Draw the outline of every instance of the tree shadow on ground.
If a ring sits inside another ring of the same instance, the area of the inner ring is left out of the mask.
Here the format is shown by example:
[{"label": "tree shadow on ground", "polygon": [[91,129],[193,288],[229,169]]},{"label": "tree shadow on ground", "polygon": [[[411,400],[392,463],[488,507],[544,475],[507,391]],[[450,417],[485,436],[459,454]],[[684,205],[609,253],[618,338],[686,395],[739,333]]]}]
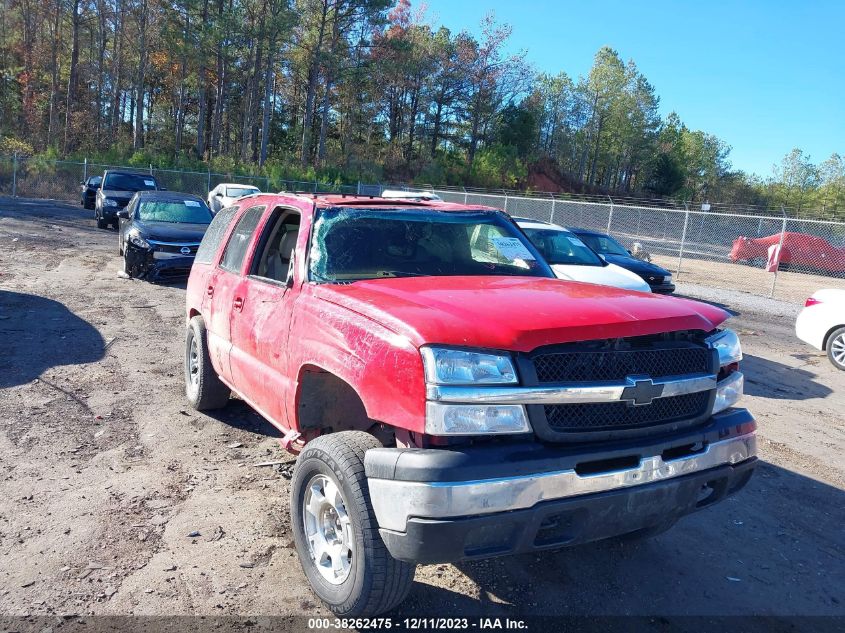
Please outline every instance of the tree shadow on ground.
[{"label": "tree shadow on ground", "polygon": [[104,357],[105,343],[98,330],[88,322],[76,315],[60,302],[35,295],[4,290],[0,290],[0,380],[0,388],[6,388],[31,382],[45,371],[56,366],[93,363]]},{"label": "tree shadow on ground", "polygon": [[747,487],[722,503],[682,519],[671,531],[639,544],[607,541],[567,549],[456,564],[465,578],[451,589],[428,583],[438,582],[437,573],[447,567],[434,565],[419,569],[410,597],[391,614],[395,617],[472,616],[526,617],[545,616],[653,616],[640,621],[632,619],[628,630],[660,631],[689,630],[689,625],[706,623],[704,617],[692,622],[687,616],[768,616],[750,621],[741,630],[768,631],[795,630],[780,619],[798,616],[845,616],[845,603],[838,588],[845,584],[845,533],[840,527],[845,495],[841,489],[762,461]]},{"label": "tree shadow on ground", "polygon": [[745,383],[744,392],[749,395],[773,399],[796,400],[805,400],[817,398],[824,398],[833,392],[830,388],[815,381],[818,375],[805,369],[793,367],[779,362],[757,356],[745,354],[741,365],[741,369],[745,376]]}]

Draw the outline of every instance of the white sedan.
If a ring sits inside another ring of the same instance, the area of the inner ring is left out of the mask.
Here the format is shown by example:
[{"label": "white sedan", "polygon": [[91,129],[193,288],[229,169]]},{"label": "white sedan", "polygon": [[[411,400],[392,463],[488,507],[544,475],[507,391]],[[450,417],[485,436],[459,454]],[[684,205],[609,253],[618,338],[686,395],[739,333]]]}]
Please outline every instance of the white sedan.
[{"label": "white sedan", "polygon": [[221,209],[231,205],[240,198],[245,196],[260,193],[260,190],[255,186],[231,183],[223,183],[218,185],[208,193],[208,203],[209,207],[213,213],[218,213]]},{"label": "white sedan", "polygon": [[797,337],[819,350],[826,351],[829,359],[834,366],[841,370],[845,370],[845,290],[831,289],[824,289],[816,292],[806,301],[805,306],[797,317],[795,328]]},{"label": "white sedan", "polygon": [[563,227],[549,223],[519,218],[515,220],[547,261],[558,278],[591,283],[650,293],[651,289],[646,281],[636,274],[617,265],[608,262],[590,248],[576,235]]}]

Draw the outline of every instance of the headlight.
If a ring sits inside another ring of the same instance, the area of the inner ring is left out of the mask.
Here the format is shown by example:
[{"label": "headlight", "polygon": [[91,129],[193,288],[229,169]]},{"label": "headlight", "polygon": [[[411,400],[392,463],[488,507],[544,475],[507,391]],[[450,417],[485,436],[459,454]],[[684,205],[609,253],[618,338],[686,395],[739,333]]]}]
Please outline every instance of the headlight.
[{"label": "headlight", "polygon": [[664,276],[664,283],[671,283],[672,281],[672,275],[670,274]]},{"label": "headlight", "polygon": [[717,350],[719,355],[719,365],[724,366],[742,361],[742,352],[740,343],[736,333],[729,329],[725,329],[707,339],[708,346]]},{"label": "headlight", "polygon": [[119,206],[116,200],[106,198],[104,201],[104,206],[113,207],[117,207]]},{"label": "headlight", "polygon": [[430,384],[451,385],[500,384],[517,384],[516,373],[510,356],[454,349],[433,347],[422,347],[421,353],[425,369],[426,382]]},{"label": "headlight", "polygon": [[511,434],[531,431],[523,405],[483,405],[445,404],[434,402],[427,402],[425,432],[431,435]]},{"label": "headlight", "polygon": [[712,413],[717,413],[726,409],[737,403],[743,394],[744,382],[744,376],[740,371],[735,371],[717,384],[716,398],[713,407]]},{"label": "headlight", "polygon": [[136,231],[130,231],[127,236],[128,240],[134,245],[141,248],[149,248],[149,243]]}]

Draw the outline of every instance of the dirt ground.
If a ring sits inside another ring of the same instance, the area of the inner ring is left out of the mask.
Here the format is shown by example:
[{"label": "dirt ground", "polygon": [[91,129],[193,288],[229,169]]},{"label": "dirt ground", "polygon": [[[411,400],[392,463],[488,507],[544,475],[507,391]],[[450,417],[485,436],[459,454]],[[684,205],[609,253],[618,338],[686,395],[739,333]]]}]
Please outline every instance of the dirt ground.
[{"label": "dirt ground", "polygon": [[[845,283],[842,278],[801,272],[780,270],[775,281],[774,273],[768,272],[763,268],[728,262],[684,257],[681,267],[681,275],[677,274],[678,256],[652,255],[653,262],[674,272],[674,277],[681,282],[698,284],[744,292],[802,305],[814,291],[824,288],[845,288]],[[775,290],[772,295],[773,281]]]},{"label": "dirt ground", "polygon": [[[117,234],[96,229],[88,211],[61,203],[0,198],[0,614],[189,614],[220,615],[327,614],[308,588],[294,552],[288,518],[289,479],[294,460],[279,448],[277,431],[237,400],[214,417],[190,411],[182,393],[183,285],[162,286],[118,278]],[[845,415],[845,373],[835,371],[824,357],[793,338],[792,321],[733,308],[740,313],[732,321],[745,342],[746,404],[759,418],[761,465],[748,487],[729,501],[685,519],[671,531],[644,544],[601,543],[568,550],[464,564],[419,567],[411,596],[395,615],[694,615],[845,615]],[[287,460],[282,466],[255,466],[268,460]]]}]

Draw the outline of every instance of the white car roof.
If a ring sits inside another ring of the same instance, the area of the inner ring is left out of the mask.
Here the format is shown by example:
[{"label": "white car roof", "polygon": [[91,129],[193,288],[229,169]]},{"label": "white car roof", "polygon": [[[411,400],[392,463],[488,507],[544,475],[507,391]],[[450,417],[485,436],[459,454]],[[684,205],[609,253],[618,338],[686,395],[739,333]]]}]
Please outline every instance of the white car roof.
[{"label": "white car roof", "polygon": [[253,185],[242,184],[236,183],[222,183],[218,185],[217,184],[217,188],[222,187],[232,187],[245,188],[254,189],[258,192],[259,188]]},{"label": "white car roof", "polygon": [[568,229],[559,225],[544,222],[540,222],[518,220],[517,225],[524,229],[539,229],[552,230],[567,233],[572,233]]},{"label": "white car roof", "polygon": [[428,191],[415,191],[393,190],[383,190],[381,196],[381,197],[394,199],[395,198],[414,199],[437,200],[441,200],[441,198],[432,192]]}]

